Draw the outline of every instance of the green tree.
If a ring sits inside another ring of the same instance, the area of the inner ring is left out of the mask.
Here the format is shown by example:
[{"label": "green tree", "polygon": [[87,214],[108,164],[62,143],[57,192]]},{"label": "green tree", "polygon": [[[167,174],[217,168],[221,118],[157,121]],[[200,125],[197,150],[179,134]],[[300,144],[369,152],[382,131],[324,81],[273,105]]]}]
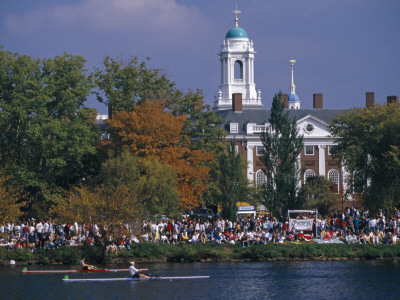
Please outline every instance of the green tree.
[{"label": "green tree", "polygon": [[303,138],[299,133],[295,119],[290,120],[288,113],[284,111],[284,103],[281,103],[281,93],[274,96],[269,121],[269,127],[265,132],[261,134],[261,140],[265,150],[264,155],[260,157],[265,167],[264,171],[266,175],[267,179],[264,189],[265,205],[275,214],[281,214],[289,208],[295,208],[298,206],[297,199],[298,185],[300,173],[300,167],[298,164],[298,160],[303,144]]},{"label": "green tree", "polygon": [[318,176],[310,178],[307,181],[300,190],[299,197],[304,209],[318,209],[318,211],[321,215],[326,216],[334,212],[338,211],[341,207],[340,198],[338,194],[333,193],[332,185],[331,182],[322,176]]},{"label": "green tree", "polygon": [[204,96],[201,90],[194,92],[189,90],[186,94],[179,92],[173,100],[166,102],[166,106],[171,110],[174,115],[183,115],[187,117],[182,130],[189,138],[192,143],[188,146],[194,149],[200,149],[207,152],[216,154],[222,152],[223,148],[225,133],[223,129],[220,126],[224,121],[218,117],[208,104],[204,104]]},{"label": "green tree", "polygon": [[235,140],[232,140],[229,145],[226,152],[222,153],[218,156],[218,169],[213,172],[215,180],[218,184],[218,192],[214,195],[216,204],[217,202],[222,209],[222,217],[231,221],[235,221],[237,217],[237,202],[247,202],[252,199],[250,198],[252,191],[246,176],[246,170],[247,166],[240,154],[235,152]]},{"label": "green tree", "polygon": [[[116,111],[132,111],[135,105],[146,100],[169,100],[173,99],[176,92],[175,83],[170,81],[164,73],[159,69],[154,69],[148,68],[145,61],[140,62],[137,57],[133,57],[127,62],[119,61],[107,56],[104,61],[104,69],[97,68],[93,74],[94,79],[98,89],[95,93],[99,102],[104,103],[109,107],[109,112]],[[147,57],[147,61],[151,60]]]},{"label": "green tree", "polygon": [[29,202],[28,211],[38,217],[46,214],[54,196],[59,194],[62,190],[78,183],[95,172],[98,167],[96,145],[99,133],[94,123],[95,111],[84,108],[83,104],[91,89],[91,82],[87,75],[84,65],[85,61],[82,57],[66,54],[53,58],[42,60],[0,49],[0,164],[10,177],[10,183],[21,185]]},{"label": "green tree", "polygon": [[[376,211],[381,208],[384,208],[388,214],[392,214],[394,210],[400,203],[400,167],[399,163],[400,131],[400,109],[398,104],[391,104],[389,105],[376,105],[371,109],[353,109],[344,114],[338,116],[331,122],[330,129],[333,136],[336,136],[336,141],[338,145],[334,150],[334,154],[341,159],[343,165],[351,175],[348,178],[349,193],[353,192],[354,188],[361,187],[362,194],[365,206],[372,211]],[[361,183],[357,185],[357,180]]]},{"label": "green tree", "polygon": [[126,186],[129,191],[131,196],[135,199],[134,205],[135,205],[134,213],[125,217],[129,218],[136,218],[151,217],[162,214],[173,215],[178,211],[178,203],[177,184],[175,178],[175,172],[171,166],[164,164],[157,160],[150,160],[142,161],[128,151],[124,151],[119,156],[113,157],[104,162],[98,177],[97,184],[103,184],[103,191],[110,194],[120,186]]}]

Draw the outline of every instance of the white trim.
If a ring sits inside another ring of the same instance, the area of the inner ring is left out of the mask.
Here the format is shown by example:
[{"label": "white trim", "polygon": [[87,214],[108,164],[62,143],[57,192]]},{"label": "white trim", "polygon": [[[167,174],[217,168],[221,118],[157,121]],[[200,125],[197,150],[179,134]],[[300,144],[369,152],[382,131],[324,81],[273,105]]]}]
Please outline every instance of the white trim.
[{"label": "white trim", "polygon": [[[332,183],[337,185],[337,191],[335,191],[335,193],[339,193],[340,187],[340,175],[339,171],[335,169],[330,169],[332,170],[329,170],[327,174],[328,176],[328,178]],[[331,174],[335,173],[336,171],[337,179],[337,183],[334,183],[330,177]]]},{"label": "white trim", "polygon": [[[262,174],[263,176],[264,181],[263,183],[264,185],[267,181],[267,178],[264,172],[263,173],[263,169],[262,171],[261,169],[257,171],[255,175],[255,182],[257,187],[260,183],[257,181],[259,181],[258,178],[259,174]],[[262,179],[261,177],[260,180]]]},{"label": "white trim", "polygon": [[[314,147],[316,146],[312,145],[304,145],[304,154],[308,156],[310,156],[315,154]],[[307,147],[312,147],[312,154],[307,154]]]},{"label": "white trim", "polygon": [[230,133],[238,133],[239,131],[239,124],[237,123],[230,123]]},{"label": "white trim", "polygon": [[[256,156],[263,156],[265,152],[265,148],[262,146],[256,146]],[[260,155],[258,152],[259,150],[257,149],[262,148],[262,152]]]},{"label": "white trim", "polygon": [[[315,177],[316,175],[315,171],[311,169],[307,169],[304,173],[304,185],[307,181],[307,178]],[[307,173],[311,173],[312,176],[307,176]]]},{"label": "white trim", "polygon": [[326,164],[325,157],[325,150],[326,146],[324,145],[318,145],[319,155],[319,175],[325,177],[325,162]]}]

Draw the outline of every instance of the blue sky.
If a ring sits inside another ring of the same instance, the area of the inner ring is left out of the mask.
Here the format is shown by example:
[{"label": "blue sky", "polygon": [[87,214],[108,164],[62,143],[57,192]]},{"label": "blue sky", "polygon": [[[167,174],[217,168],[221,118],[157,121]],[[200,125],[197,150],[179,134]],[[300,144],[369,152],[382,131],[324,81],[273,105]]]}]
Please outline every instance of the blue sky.
[{"label": "blue sky", "polygon": [[[289,59],[296,58],[295,73],[296,92],[302,101],[302,108],[312,108],[312,93],[324,93],[324,108],[348,108],[365,106],[365,92],[375,91],[375,102],[384,103],[389,95],[400,95],[400,49],[399,26],[400,1],[395,0],[237,0],[6,0],[0,0],[0,44],[7,50],[41,58],[54,57],[65,52],[84,56],[87,60],[87,67],[90,71],[95,66],[100,66],[105,56],[109,55],[114,58],[136,56],[142,59],[151,57],[150,67],[163,69],[181,90],[203,89],[206,103],[212,104],[219,85],[220,71],[217,53],[227,31],[234,26],[234,8],[236,1],[241,12],[239,16],[239,26],[246,30],[257,51],[255,61],[255,78],[256,88],[261,90],[265,109],[271,107],[273,95],[280,90],[285,93],[289,93],[290,73]],[[86,106],[95,107],[102,113],[106,113],[106,108],[91,98]]]}]

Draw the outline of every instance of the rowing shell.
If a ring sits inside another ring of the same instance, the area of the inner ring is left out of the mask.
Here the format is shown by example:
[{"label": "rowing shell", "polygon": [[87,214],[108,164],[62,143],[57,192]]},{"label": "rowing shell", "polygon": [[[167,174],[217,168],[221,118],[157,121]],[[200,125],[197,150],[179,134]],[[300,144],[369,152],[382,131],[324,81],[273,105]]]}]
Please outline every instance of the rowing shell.
[{"label": "rowing shell", "polygon": [[209,276],[187,276],[185,277],[160,277],[140,278],[134,278],[130,277],[122,278],[111,278],[81,279],[74,279],[64,278],[63,281],[70,282],[76,282],[97,281],[135,281],[156,280],[173,280],[194,279],[206,279],[211,277]]},{"label": "rowing shell", "polygon": [[[75,270],[36,270],[30,271],[26,270],[22,270],[23,273],[28,274],[48,273],[84,273],[103,272],[127,272],[130,270],[128,269],[99,269],[87,270],[77,269]],[[146,269],[141,269],[144,270],[148,270]]]}]

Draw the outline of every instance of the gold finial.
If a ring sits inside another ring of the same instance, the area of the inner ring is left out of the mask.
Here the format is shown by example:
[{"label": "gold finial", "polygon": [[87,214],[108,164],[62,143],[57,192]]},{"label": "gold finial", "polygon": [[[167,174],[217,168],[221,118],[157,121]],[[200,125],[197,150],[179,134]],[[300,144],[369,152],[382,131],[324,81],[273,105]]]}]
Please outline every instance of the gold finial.
[{"label": "gold finial", "polygon": [[239,10],[238,9],[237,4],[236,2],[235,10],[232,12],[235,13],[236,16],[235,21],[235,27],[238,27],[238,17],[237,15],[243,11]]},{"label": "gold finial", "polygon": [[296,63],[296,60],[292,59],[290,60],[291,66],[295,65],[293,64]]}]

